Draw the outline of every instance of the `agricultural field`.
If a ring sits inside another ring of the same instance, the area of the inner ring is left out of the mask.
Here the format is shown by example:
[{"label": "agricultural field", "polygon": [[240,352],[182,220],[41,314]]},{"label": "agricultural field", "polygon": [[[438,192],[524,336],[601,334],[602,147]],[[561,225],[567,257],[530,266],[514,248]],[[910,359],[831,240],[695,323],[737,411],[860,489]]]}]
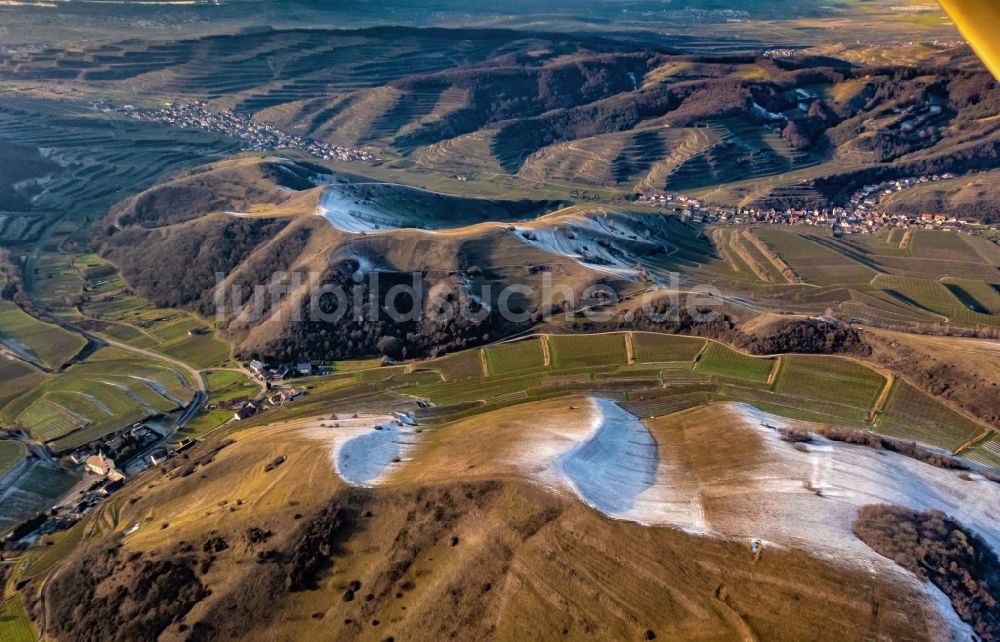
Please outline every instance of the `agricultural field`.
[{"label": "agricultural field", "polygon": [[987,282],[949,277],[940,280],[945,286],[965,307],[974,312],[994,316],[1000,316],[1000,277],[992,282]]},{"label": "agricultural field", "polygon": [[36,637],[27,614],[25,610],[21,596],[19,594],[0,603],[0,642],[35,642]]},{"label": "agricultural field", "polygon": [[105,347],[85,362],[75,365],[15,399],[0,411],[0,418],[6,425],[22,427],[38,440],[48,442],[56,450],[69,449],[152,415],[169,412],[190,402],[195,388],[182,372],[153,361],[147,361],[120,350]]},{"label": "agricultural field", "polygon": [[692,361],[705,346],[705,340],[697,338],[642,332],[633,332],[632,337],[635,361],[647,363],[654,362]]},{"label": "agricultural field", "polygon": [[775,365],[774,359],[768,358],[753,357],[737,351],[720,344],[713,342],[705,349],[695,367],[695,372],[758,383],[766,383]]},{"label": "agricultural field", "polygon": [[231,366],[229,345],[217,337],[211,324],[183,311],[159,309],[137,297],[129,296],[114,296],[83,306],[83,312],[95,322],[94,332],[135,347],[154,351],[183,362],[197,369]]},{"label": "agricultural field", "polygon": [[531,339],[495,345],[484,348],[490,376],[501,376],[527,372],[544,367],[544,355],[542,345],[542,339]]},{"label": "agricultural field", "polygon": [[[1000,327],[1000,272],[987,258],[996,246],[985,239],[941,230],[903,229],[881,230],[875,233],[838,236],[821,227],[754,226],[748,228],[739,226],[716,226],[710,235],[721,260],[700,269],[760,302],[769,301],[769,306],[802,313],[819,314],[835,311],[842,317],[887,327],[911,328],[929,324],[947,324],[964,327]],[[753,233],[779,260],[787,264],[792,276],[746,238],[745,233]]]},{"label": "agricultural field", "polygon": [[[60,315],[67,316],[75,316],[74,306],[83,302],[85,282],[74,265],[74,256],[55,251],[46,251],[41,253],[25,276],[25,285],[47,308]],[[68,236],[74,231],[75,227],[63,230],[59,229],[68,226],[65,222],[54,227]]]},{"label": "agricultural field", "polygon": [[873,285],[886,295],[906,306],[928,313],[939,316],[941,321],[974,326],[980,325],[1000,326],[1000,316],[989,314],[988,303],[979,302],[968,290],[955,283],[946,283],[936,280],[888,275],[883,274],[874,279]]},{"label": "agricultural field", "polygon": [[0,343],[10,351],[27,360],[36,361],[49,368],[58,368],[78,353],[87,343],[82,336],[68,331],[56,325],[41,321],[26,313],[14,304],[6,301],[0,301]]},{"label": "agricultural field", "polygon": [[10,358],[5,355],[0,355],[0,409],[9,402],[40,383],[45,379],[47,375],[17,359]]},{"label": "agricultural field", "polygon": [[776,254],[783,259],[803,282],[821,286],[828,285],[842,286],[852,284],[867,284],[877,273],[870,267],[830,247],[831,242],[818,235],[801,235],[797,233],[769,227],[754,227],[753,232],[760,239]]},{"label": "agricultural field", "polygon": [[1000,473],[1000,438],[994,436],[981,444],[973,448],[962,453],[962,457],[978,465],[995,472]]},{"label": "agricultural field", "polygon": [[[588,340],[604,336],[608,350],[604,364],[583,368],[572,358],[540,367],[541,349],[537,339],[456,353],[452,364],[466,364],[454,380],[438,381],[439,361],[418,362],[411,371],[401,365],[359,371],[352,377],[319,377],[305,398],[282,410],[282,419],[345,411],[362,398],[369,404],[385,393],[396,392],[428,399],[438,406],[426,412],[425,421],[435,425],[495,408],[575,393],[592,394],[619,400],[625,408],[642,417],[659,416],[703,404],[724,401],[747,403],[766,411],[793,419],[876,431],[952,450],[986,429],[902,381],[896,381],[881,411],[870,421],[876,399],[884,392],[884,375],[856,361],[836,356],[783,355],[779,358],[751,356],[710,341],[697,362],[693,362],[695,349],[704,340],[690,337],[633,333],[636,363],[625,365],[625,333],[601,335],[548,335],[552,351],[574,347],[569,339]],[[265,414],[240,423],[239,429],[268,421]],[[483,374],[480,353],[485,352],[490,374]],[[515,362],[533,366],[522,370],[504,364]]]},{"label": "agricultural field", "polygon": [[886,382],[886,378],[864,365],[845,359],[832,360],[826,357],[799,355],[783,355],[774,388],[779,393],[792,397],[798,397],[808,401],[802,407],[815,408],[817,404],[824,404],[824,408],[835,408],[829,414],[862,423],[867,422],[869,411]]},{"label": "agricultural field", "polygon": [[34,462],[19,476],[15,485],[6,491],[0,504],[0,533],[27,517],[48,509],[62,496],[78,482],[77,476],[59,468],[55,468],[40,462]]},{"label": "agricultural field", "polygon": [[379,367],[381,359],[377,358],[371,359],[362,359],[337,361],[332,364],[332,368],[335,373],[347,373],[370,369]]},{"label": "agricultural field", "polygon": [[0,439],[0,478],[2,478],[27,456],[27,449],[25,445],[20,442],[9,439]]},{"label": "agricultural field", "polygon": [[183,362],[197,369],[213,367],[224,367],[230,364],[230,349],[228,345],[215,337],[212,333],[184,336],[184,337],[161,345],[154,348],[155,351]]},{"label": "agricultural field", "polygon": [[582,335],[550,335],[548,341],[551,354],[551,361],[554,369],[593,368],[602,366],[621,365],[626,364],[625,340],[624,335],[619,333],[614,334]]},{"label": "agricultural field", "polygon": [[84,292],[91,297],[119,290],[126,285],[114,265],[94,254],[73,256],[73,265],[85,282]]},{"label": "agricultural field", "polygon": [[483,376],[483,360],[482,351],[478,349],[473,349],[449,355],[430,362],[428,365],[440,372],[445,381],[452,381]]},{"label": "agricultural field", "polygon": [[896,381],[884,410],[876,420],[875,430],[886,435],[919,441],[926,444],[950,450],[955,449],[969,440],[984,432],[983,427],[971,421],[945,405],[903,381]]},{"label": "agricultural field", "polygon": [[218,427],[233,417],[234,410],[218,408],[219,402],[243,397],[254,399],[259,390],[258,385],[252,381],[242,372],[233,370],[211,370],[204,373],[204,377],[208,388],[208,399],[205,406],[215,406],[214,410],[204,408],[199,413],[173,436],[174,441],[190,438],[196,439],[208,431]]}]

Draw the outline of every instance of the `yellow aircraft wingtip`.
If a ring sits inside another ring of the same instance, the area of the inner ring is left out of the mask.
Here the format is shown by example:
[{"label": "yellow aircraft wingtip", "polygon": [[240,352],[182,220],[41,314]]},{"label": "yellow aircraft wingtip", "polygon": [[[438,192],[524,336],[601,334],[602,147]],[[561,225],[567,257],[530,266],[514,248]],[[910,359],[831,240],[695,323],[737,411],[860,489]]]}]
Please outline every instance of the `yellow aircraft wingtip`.
[{"label": "yellow aircraft wingtip", "polygon": [[1000,80],[1000,21],[1000,3],[995,0],[939,0],[940,4],[950,17],[963,36],[994,76]]}]

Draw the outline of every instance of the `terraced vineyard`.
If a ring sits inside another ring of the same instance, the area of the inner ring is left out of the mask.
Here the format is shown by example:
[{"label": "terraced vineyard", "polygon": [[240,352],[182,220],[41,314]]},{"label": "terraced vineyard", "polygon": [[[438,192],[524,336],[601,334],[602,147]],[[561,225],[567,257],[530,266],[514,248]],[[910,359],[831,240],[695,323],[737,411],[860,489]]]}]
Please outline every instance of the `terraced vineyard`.
[{"label": "terraced vineyard", "polygon": [[130,191],[149,184],[157,177],[183,166],[234,152],[237,145],[194,131],[179,131],[159,125],[114,119],[95,120],[91,114],[53,105],[26,101],[22,103],[6,103],[0,110],[0,139],[49,150],[49,157],[63,167],[31,204],[34,211],[44,212],[69,209],[77,221],[76,228],[86,216],[101,217],[112,204],[121,198],[123,184]]},{"label": "terraced vineyard", "polygon": [[809,399],[809,403],[803,406],[815,411],[821,403],[825,413],[854,422],[865,423],[868,419],[868,413],[886,382],[885,378],[866,366],[844,359],[832,360],[817,369],[817,360],[827,360],[823,357],[796,355],[783,355],[781,359],[780,369],[774,389],[781,394]]},{"label": "terraced vineyard", "polygon": [[490,375],[495,376],[501,376],[532,371],[544,367],[544,356],[540,338],[495,345],[486,348],[485,353]]},{"label": "terraced vineyard", "polygon": [[878,432],[892,436],[915,440],[946,449],[954,449],[980,434],[984,431],[983,427],[973,422],[905,382],[896,381],[883,413],[876,422],[875,427]]},{"label": "terraced vineyard", "polygon": [[553,335],[549,337],[549,342],[552,362],[554,369],[591,368],[610,365],[624,365],[626,361],[624,334],[602,334],[583,337],[579,335]]},{"label": "terraced vineyard", "polygon": [[741,180],[748,180],[782,173],[810,166],[816,162],[810,155],[795,149],[783,139],[764,127],[742,121],[728,120],[707,121],[707,127],[714,135],[716,142],[702,151],[697,152],[676,166],[665,178],[665,188],[681,192],[687,192],[708,185],[725,184],[737,176]]},{"label": "terraced vineyard", "polygon": [[735,379],[741,379],[759,383],[766,383],[774,367],[775,360],[767,358],[753,357],[714,342],[708,346],[695,366],[695,372]]},{"label": "terraced vineyard", "polygon": [[141,419],[176,409],[190,402],[194,389],[184,374],[177,370],[110,348],[104,348],[87,361],[73,366],[13,400],[0,411],[0,420],[6,425],[24,428],[33,438],[49,443],[54,450],[61,451],[75,447]]},{"label": "terraced vineyard", "polygon": [[0,355],[0,381],[4,382],[0,390],[0,407],[1,407],[44,380],[44,375],[36,369],[17,359]]},{"label": "terraced vineyard", "polygon": [[944,320],[966,325],[1000,325],[1000,316],[989,314],[986,305],[978,301],[965,289],[954,283],[944,283],[934,280],[888,275],[879,275],[872,283],[885,294],[909,307],[939,316]]},{"label": "terraced vineyard", "polygon": [[97,299],[80,307],[89,320],[82,323],[98,335],[103,335],[137,348],[148,349],[184,362],[198,369],[213,367],[225,367],[230,365],[230,349],[228,344],[219,339],[207,322],[183,311],[159,309],[138,297],[117,293]]},{"label": "terraced vineyard", "polygon": [[[625,333],[598,335],[548,335],[554,362],[544,367],[539,339],[490,346],[484,350],[490,373],[482,372],[480,348],[447,356],[454,378],[444,381],[419,377],[420,373],[438,373],[443,360],[421,362],[410,372],[399,366],[347,373],[327,384],[321,383],[302,401],[282,412],[282,417],[306,416],[335,407],[349,408],[352,399],[372,400],[372,381],[385,391],[398,391],[428,399],[439,407],[419,411],[424,420],[437,424],[516,403],[570,394],[591,394],[619,400],[625,408],[641,417],[659,416],[706,403],[725,401],[748,403],[766,411],[794,419],[874,431],[946,449],[955,449],[986,429],[902,381],[896,381],[882,410],[870,418],[887,382],[882,374],[854,360],[832,356],[784,355],[777,359],[754,357],[710,341],[695,364],[693,360],[704,341],[698,338],[632,332],[635,363],[626,365]],[[591,360],[602,353],[601,364],[578,365],[581,360]],[[570,359],[555,359],[560,349],[563,355],[585,355]],[[971,452],[984,458],[982,447]],[[594,348],[594,338],[605,338]]]},{"label": "terraced vineyard", "polygon": [[763,241],[794,270],[805,282],[817,285],[832,285],[867,284],[875,275],[875,270],[830,247],[829,242],[816,235],[805,237],[795,233],[769,227],[754,228],[754,234]]},{"label": "terraced vineyard", "polygon": [[27,455],[27,448],[21,442],[6,439],[0,440],[0,479],[16,467]]},{"label": "terraced vineyard", "polygon": [[0,343],[10,351],[27,360],[37,362],[49,368],[58,368],[68,361],[82,349],[86,342],[80,335],[69,332],[56,325],[40,321],[24,312],[13,303],[6,301],[0,301]]},{"label": "terraced vineyard", "polygon": [[967,308],[972,312],[994,316],[1000,316],[1000,277],[992,282],[977,281],[968,279],[961,279],[949,277],[941,281],[950,292]]},{"label": "terraced vineyard", "polygon": [[641,332],[636,332],[631,334],[634,350],[635,361],[648,363],[653,362],[693,361],[699,353],[705,346],[705,340],[697,338]]},{"label": "terraced vineyard", "polygon": [[995,435],[977,447],[963,453],[963,457],[972,462],[989,470],[996,472],[1000,472],[1000,440]]},{"label": "terraced vineyard", "polygon": [[3,500],[0,504],[0,532],[5,531],[27,515],[33,515],[49,508],[63,495],[77,483],[77,476],[60,468],[56,468],[40,462],[34,462],[18,478],[16,485],[5,492]]},{"label": "terraced vineyard", "polygon": [[483,364],[480,350],[470,350],[446,356],[431,362],[431,366],[440,372],[446,381],[452,381],[481,376],[483,372]]}]

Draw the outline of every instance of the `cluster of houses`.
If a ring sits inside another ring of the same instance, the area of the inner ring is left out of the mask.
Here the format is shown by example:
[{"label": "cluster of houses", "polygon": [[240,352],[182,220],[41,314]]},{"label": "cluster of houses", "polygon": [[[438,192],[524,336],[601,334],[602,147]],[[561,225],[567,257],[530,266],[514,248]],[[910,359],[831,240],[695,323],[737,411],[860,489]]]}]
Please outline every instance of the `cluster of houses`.
[{"label": "cluster of houses", "polygon": [[840,234],[866,234],[893,228],[958,229],[974,230],[973,222],[950,215],[934,213],[915,215],[890,213],[879,207],[882,198],[890,194],[927,183],[954,178],[950,173],[936,175],[902,178],[866,186],[851,196],[849,205],[829,208],[788,208],[783,210],[759,207],[728,208],[708,206],[699,200],[683,194],[662,192],[643,192],[638,195],[637,202],[656,207],[671,207],[681,210],[682,217],[695,223],[803,225],[825,226]]},{"label": "cluster of houses", "polygon": [[241,142],[245,151],[273,151],[279,149],[296,149],[322,159],[344,161],[368,161],[374,158],[372,154],[362,149],[327,144],[308,138],[287,134],[268,124],[256,121],[248,115],[227,111],[211,111],[205,108],[205,103],[198,102],[191,104],[181,105],[168,104],[157,110],[138,109],[131,105],[126,105],[119,110],[109,106],[99,105],[100,110],[125,112],[134,120],[162,123],[181,128],[194,129],[223,134]]},{"label": "cluster of houses", "polygon": [[265,382],[278,381],[284,380],[294,376],[309,376],[313,374],[314,369],[312,363],[307,361],[294,364],[283,364],[274,368],[270,367],[258,360],[250,360],[247,365],[248,370],[256,377]]},{"label": "cluster of houses", "polygon": [[86,464],[92,457],[102,453],[122,461],[129,460],[163,439],[163,435],[144,423],[136,423],[129,427],[109,434],[85,447],[75,450],[67,455],[68,462],[73,465]]},{"label": "cluster of houses", "polygon": [[[302,396],[306,391],[302,388],[293,387],[277,388],[269,391],[268,395],[262,400],[257,400],[242,396],[227,400],[220,401],[217,407],[221,409],[230,409],[234,411],[233,420],[238,421],[247,419],[262,411],[282,406]],[[308,376],[313,374],[313,366],[309,361],[296,364],[284,364],[275,368],[271,368],[259,360],[252,360],[247,363],[247,368],[253,376],[267,383],[270,390],[273,382],[280,382],[295,376]]]},{"label": "cluster of houses", "polygon": [[856,208],[872,208],[880,204],[883,197],[921,185],[955,178],[954,174],[947,172],[942,174],[924,175],[916,177],[909,177],[884,181],[877,184],[864,186],[850,197],[850,204]]}]

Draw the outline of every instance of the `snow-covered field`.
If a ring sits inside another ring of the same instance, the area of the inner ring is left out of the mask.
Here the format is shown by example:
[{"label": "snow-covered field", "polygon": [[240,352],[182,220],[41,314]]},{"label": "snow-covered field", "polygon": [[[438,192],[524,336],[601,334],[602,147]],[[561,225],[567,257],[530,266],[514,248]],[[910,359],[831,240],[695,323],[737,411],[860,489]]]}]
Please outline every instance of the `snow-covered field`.
[{"label": "snow-covered field", "polygon": [[328,186],[324,190],[319,202],[317,213],[328,221],[335,228],[346,233],[368,233],[389,231],[411,226],[400,217],[392,215],[372,206],[360,202],[332,186]]},{"label": "snow-covered field", "polygon": [[646,427],[636,418],[610,402],[598,398],[595,402],[598,408],[599,418],[596,430],[590,438],[581,442],[556,460],[556,466],[578,495],[586,502],[606,514],[618,517],[627,517],[635,511],[638,498],[654,485],[658,461],[657,445]]},{"label": "snow-covered field", "polygon": [[[851,528],[860,506],[877,503],[896,504],[920,510],[940,509],[983,537],[996,551],[1000,551],[1000,485],[973,475],[967,480],[958,472],[937,468],[898,454],[817,438],[812,444],[793,444],[782,440],[775,428],[793,423],[743,404],[720,404],[700,410],[715,421],[713,440],[688,439],[678,427],[669,440],[657,441],[641,421],[607,400],[593,399],[587,425],[566,425],[558,430],[540,430],[525,437],[517,456],[519,467],[549,487],[570,492],[609,517],[764,545],[801,548],[836,565],[860,567],[872,573],[889,574],[923,591],[955,639],[970,639],[970,629],[958,619],[943,593],[882,557],[855,536]],[[757,444],[753,450],[745,450],[740,438],[727,445],[727,436],[739,434]],[[686,449],[713,449],[712,455],[700,460]]]},{"label": "snow-covered field", "polygon": [[664,226],[665,216],[655,215],[587,213],[583,214],[554,215],[515,228],[522,241],[549,253],[570,258],[593,270],[627,280],[638,281],[644,279],[637,266],[644,264],[648,271],[647,276],[658,282],[656,267],[649,265],[649,258],[658,251],[668,255],[677,250],[669,243],[669,233]]},{"label": "snow-covered field", "polygon": [[859,559],[875,555],[852,534],[850,526],[862,505],[881,503],[900,505],[919,510],[939,509],[981,535],[995,551],[1000,551],[1000,485],[975,475],[966,480],[958,471],[941,469],[901,455],[818,438],[813,443],[793,445],[781,439],[779,433],[771,428],[794,423],[743,404],[726,404],[725,409],[736,422],[728,429],[751,430],[758,434],[766,454],[747,466],[739,478],[751,480],[734,487],[723,475],[707,477],[701,485],[702,494],[729,499],[739,498],[751,511],[744,515],[723,511],[709,512],[709,527],[720,534],[753,536],[798,545],[835,559],[854,556]]},{"label": "snow-covered field", "polygon": [[386,414],[320,421],[310,429],[310,434],[320,438],[327,443],[336,473],[349,484],[360,486],[373,486],[381,482],[392,469],[401,464],[418,439],[412,427],[398,425],[396,419]]}]

